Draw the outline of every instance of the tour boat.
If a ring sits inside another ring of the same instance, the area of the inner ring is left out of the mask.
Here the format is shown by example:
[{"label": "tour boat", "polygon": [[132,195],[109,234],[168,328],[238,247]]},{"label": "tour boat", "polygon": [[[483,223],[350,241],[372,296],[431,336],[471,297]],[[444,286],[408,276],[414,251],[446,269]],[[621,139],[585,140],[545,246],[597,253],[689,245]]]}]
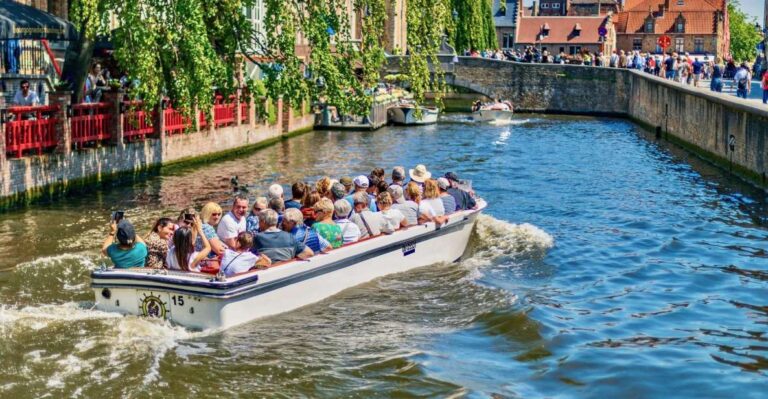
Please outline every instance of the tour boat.
[{"label": "tour boat", "polygon": [[476,219],[486,206],[485,201],[478,199],[477,209],[458,212],[450,215],[447,223],[438,227],[433,223],[411,226],[393,233],[359,241],[307,259],[280,263],[263,270],[255,270],[228,278],[203,273],[141,268],[121,269],[103,267],[91,272],[91,284],[96,300],[96,308],[101,310],[164,319],[191,329],[224,329],[257,319],[293,310],[319,301],[346,289],[380,277],[442,262],[456,262],[464,252]]},{"label": "tour boat", "polygon": [[508,102],[496,102],[494,103],[479,105],[479,109],[474,109],[472,115],[473,120],[482,122],[497,121],[508,121],[512,119],[513,115],[513,106]]},{"label": "tour boat", "polygon": [[400,125],[424,125],[436,123],[439,115],[439,110],[435,107],[419,107],[421,110],[420,118],[416,116],[416,105],[409,103],[401,103],[389,109],[389,118],[390,122]]}]

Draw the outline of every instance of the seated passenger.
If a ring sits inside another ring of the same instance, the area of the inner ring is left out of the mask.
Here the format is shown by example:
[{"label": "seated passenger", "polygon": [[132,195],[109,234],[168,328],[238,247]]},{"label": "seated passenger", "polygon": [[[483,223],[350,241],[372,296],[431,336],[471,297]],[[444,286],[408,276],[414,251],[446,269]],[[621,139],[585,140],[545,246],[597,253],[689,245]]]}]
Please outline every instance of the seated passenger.
[{"label": "seated passenger", "polygon": [[226,249],[222,258],[220,270],[228,277],[249,271],[253,268],[264,267],[271,265],[271,261],[265,254],[257,255],[251,252],[254,242],[254,238],[252,234],[248,232],[241,232],[238,236],[235,242],[235,247]]},{"label": "seated passenger", "polygon": [[268,209],[261,212],[259,216],[260,228],[260,232],[255,238],[255,250],[267,256],[274,262],[278,262],[290,260],[296,257],[303,259],[307,259],[315,254],[309,247],[298,241],[289,233],[282,231],[277,228],[278,215],[275,211]]},{"label": "seated passenger", "polygon": [[[409,169],[409,175],[411,179],[409,183],[414,183],[418,185],[420,193],[423,193],[424,185],[425,181],[431,178],[431,174],[423,164],[419,164],[413,169]],[[409,198],[412,200],[414,198]]]},{"label": "seated passenger", "polygon": [[426,179],[424,186],[423,197],[423,201],[429,204],[434,211],[436,216],[445,216],[445,210],[443,206],[443,201],[438,197],[440,196],[437,181],[433,179]]},{"label": "seated passenger", "polygon": [[450,184],[446,178],[442,177],[437,179],[437,182],[440,193],[439,197],[443,203],[443,207],[445,211],[445,215],[450,215],[456,211],[456,202],[453,196],[450,195],[447,191],[450,186]]},{"label": "seated passenger", "polygon": [[359,227],[353,222],[348,219],[353,209],[345,199],[335,201],[334,205],[335,223],[341,228],[344,245],[358,241],[361,234]]},{"label": "seated passenger", "polygon": [[281,185],[276,183],[270,186],[268,190],[268,194],[267,196],[268,200],[274,199],[277,198],[282,200],[284,196],[284,191]]},{"label": "seated passenger", "polygon": [[246,218],[246,231],[251,233],[254,237],[259,230],[259,223],[258,214],[263,210],[267,209],[268,203],[266,197],[257,197],[250,213]]},{"label": "seated passenger", "polygon": [[429,203],[422,201],[419,186],[414,182],[409,182],[406,188],[406,193],[412,201],[418,205],[417,218],[419,224],[430,222],[435,222],[438,226],[444,224],[446,219],[445,216],[437,216]]},{"label": "seated passenger", "polygon": [[354,213],[349,219],[357,225],[361,232],[361,239],[377,236],[383,232],[387,234],[393,232],[388,227],[386,222],[380,213],[376,212],[371,212],[368,204],[369,198],[367,192],[358,192],[354,194]]},{"label": "seated passenger", "polygon": [[398,230],[402,227],[408,227],[408,222],[400,211],[392,208],[393,203],[391,195],[387,192],[384,192],[379,195],[377,204],[381,214],[387,223],[388,229],[392,231]]},{"label": "seated passenger", "polygon": [[314,209],[316,217],[316,222],[312,225],[312,230],[316,231],[318,235],[326,240],[331,244],[333,248],[340,248],[343,244],[343,240],[341,228],[333,221],[334,209],[333,203],[327,198],[323,198],[315,204]]},{"label": "seated passenger", "polygon": [[[370,183],[368,177],[361,175],[354,179],[354,192],[346,196],[345,198],[350,204],[350,206],[354,208],[354,195],[360,192],[367,193],[368,188]],[[370,202],[370,195],[369,198],[369,208],[372,212],[376,212],[375,203]]]},{"label": "seated passenger", "polygon": [[450,187],[446,190],[455,199],[457,210],[461,210],[474,209],[476,206],[476,202],[473,197],[472,193],[461,189],[459,186],[460,180],[456,173],[452,172],[445,173],[445,178],[449,181]]},{"label": "seated passenger", "polygon": [[147,247],[148,253],[146,260],[146,267],[160,269],[167,268],[166,259],[170,241],[172,237],[175,227],[172,219],[163,217],[157,220],[151,231],[147,236],[145,243]]},{"label": "seated passenger", "polygon": [[110,224],[110,233],[105,239],[102,246],[102,253],[110,258],[116,268],[144,267],[148,252],[146,245],[142,239],[136,234],[133,226],[128,220],[124,219],[117,223],[113,220]]},{"label": "seated passenger", "polygon": [[388,192],[391,196],[393,200],[392,209],[397,209],[403,214],[408,225],[414,225],[418,224],[417,216],[418,214],[418,204],[410,200],[404,199],[403,187],[398,185],[393,184],[388,188]]},{"label": "seated passenger", "polygon": [[[203,234],[208,240],[211,247],[211,252],[208,254],[208,258],[212,259],[217,257],[223,255],[225,247],[223,243],[218,237],[215,229],[222,217],[222,209],[220,205],[214,202],[207,202],[200,211],[200,217],[202,221],[202,228]],[[203,247],[202,239],[198,237],[195,242],[195,251],[201,251]]]},{"label": "seated passenger", "polygon": [[268,208],[274,210],[278,215],[278,227],[281,227],[283,219],[283,216],[285,209],[283,200],[278,198],[269,199]]},{"label": "seated passenger", "polygon": [[344,185],[338,182],[334,182],[331,187],[332,201],[334,202],[347,196],[347,192],[345,188]]},{"label": "seated passenger", "polygon": [[405,185],[404,180],[405,182],[405,171],[404,167],[400,166],[395,166],[397,167],[394,167],[391,174],[392,180],[390,186],[395,185],[403,187]]},{"label": "seated passenger", "polygon": [[282,230],[292,234],[296,240],[308,246],[314,253],[327,252],[333,248],[329,242],[317,234],[317,232],[305,225],[303,221],[303,217],[301,213],[298,209],[287,209],[283,219]]},{"label": "seated passenger", "polygon": [[315,183],[315,189],[321,197],[331,199],[332,197],[331,188],[332,184],[331,180],[328,176],[324,176]]},{"label": "seated passenger", "polygon": [[237,194],[234,198],[231,210],[227,214],[223,216],[217,227],[217,235],[223,243],[229,247],[234,246],[234,242],[238,234],[246,230],[246,214],[248,206],[248,198],[241,194]]},{"label": "seated passenger", "polygon": [[307,188],[304,182],[298,182],[293,184],[291,189],[292,193],[292,199],[285,201],[285,208],[288,209],[292,208],[299,209],[301,208],[301,204],[307,192]]},{"label": "seated passenger", "polygon": [[[181,227],[174,232],[172,243],[167,255],[166,262],[170,270],[196,271],[200,272],[200,262],[206,260],[211,248],[208,240],[202,230],[202,223],[197,216],[192,224],[191,222],[191,227]],[[195,251],[195,236],[201,237],[203,243],[203,247],[201,251]],[[193,235],[194,230],[197,234]]]},{"label": "seated passenger", "polygon": [[316,192],[311,192],[304,198],[304,202],[302,204],[302,208],[300,209],[304,218],[304,222],[307,226],[311,227],[315,221],[314,206],[322,197]]},{"label": "seated passenger", "polygon": [[347,195],[353,192],[353,181],[351,177],[346,176],[339,178],[339,182],[344,186],[347,193]]}]

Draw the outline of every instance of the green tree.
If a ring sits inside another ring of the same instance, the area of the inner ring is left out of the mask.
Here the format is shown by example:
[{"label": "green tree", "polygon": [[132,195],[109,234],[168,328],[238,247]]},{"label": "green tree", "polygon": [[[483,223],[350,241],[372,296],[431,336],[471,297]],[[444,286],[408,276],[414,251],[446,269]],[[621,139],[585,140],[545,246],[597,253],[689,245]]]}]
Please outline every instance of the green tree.
[{"label": "green tree", "polygon": [[452,8],[456,11],[456,19],[452,39],[454,46],[458,52],[474,49],[478,50],[493,49],[498,49],[495,31],[495,26],[492,13],[492,0],[451,0],[452,4]]},{"label": "green tree", "polygon": [[739,0],[731,0],[728,4],[728,9],[730,32],[730,52],[735,61],[746,61],[755,59],[756,53],[756,46],[762,40],[762,36],[755,27],[756,22],[755,18],[751,18],[741,11],[741,6]]}]

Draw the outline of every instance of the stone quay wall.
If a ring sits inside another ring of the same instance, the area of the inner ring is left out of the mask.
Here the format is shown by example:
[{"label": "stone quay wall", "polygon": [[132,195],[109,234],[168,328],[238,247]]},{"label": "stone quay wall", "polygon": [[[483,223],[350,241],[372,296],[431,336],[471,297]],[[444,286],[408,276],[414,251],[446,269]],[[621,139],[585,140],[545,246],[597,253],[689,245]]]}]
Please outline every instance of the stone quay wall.
[{"label": "stone quay wall", "polygon": [[[123,124],[117,121],[112,141],[91,148],[73,149],[69,145],[60,146],[54,152],[17,158],[11,158],[5,155],[4,140],[0,140],[0,190],[0,211],[44,199],[55,198],[69,193],[92,188],[113,180],[130,180],[167,165],[210,160],[268,145],[295,134],[311,130],[314,124],[314,114],[294,115],[295,112],[277,100],[277,122],[272,124],[257,118],[253,110],[246,119],[229,126],[197,128],[190,132],[175,134],[164,134],[162,117],[156,120],[155,132],[143,140],[130,141],[122,139]],[[63,110],[68,104],[62,104]],[[0,134],[6,134],[0,128]]]},{"label": "stone quay wall", "polygon": [[447,83],[466,88],[489,97],[510,100],[518,112],[534,112],[593,115],[609,115],[626,117],[716,163],[764,187],[768,186],[768,108],[759,103],[709,91],[705,88],[696,89],[634,70],[566,65],[532,64],[490,60],[479,58],[459,57],[457,62],[443,61]]}]

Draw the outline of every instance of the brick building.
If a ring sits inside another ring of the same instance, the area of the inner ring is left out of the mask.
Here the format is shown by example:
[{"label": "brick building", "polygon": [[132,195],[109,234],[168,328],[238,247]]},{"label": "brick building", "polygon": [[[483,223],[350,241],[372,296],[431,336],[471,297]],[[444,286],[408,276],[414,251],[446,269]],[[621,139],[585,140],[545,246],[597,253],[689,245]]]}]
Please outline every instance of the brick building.
[{"label": "brick building", "polygon": [[515,40],[515,32],[518,20],[522,13],[523,0],[493,0],[492,10],[494,18],[497,40],[499,48],[506,49],[513,48]]},{"label": "brick building", "polygon": [[[569,0],[569,4],[567,8],[567,15],[572,16],[606,15],[610,13],[615,14],[620,11],[621,5],[618,0]],[[598,7],[599,9],[599,15],[598,12]]]},{"label": "brick building", "polygon": [[[616,34],[611,15],[607,16],[573,17],[569,16],[551,17],[521,17],[517,29],[517,48],[531,46],[554,53],[576,54],[584,50],[592,52],[611,52],[615,47]],[[606,30],[606,35],[601,37],[599,33],[602,27]]]},{"label": "brick building", "polygon": [[623,11],[619,13],[616,23],[617,35],[617,48],[627,50],[639,50],[645,52],[659,53],[663,50],[657,45],[658,37],[665,35],[671,37],[672,45],[666,50],[681,53],[688,52],[692,54],[707,54],[719,57],[727,56],[730,43],[728,28],[727,0],[626,0]]},{"label": "brick building", "polygon": [[[568,0],[540,0],[538,7],[538,12],[534,13],[534,15],[539,16],[563,16],[567,15]],[[533,8],[536,8],[535,4]]]}]

